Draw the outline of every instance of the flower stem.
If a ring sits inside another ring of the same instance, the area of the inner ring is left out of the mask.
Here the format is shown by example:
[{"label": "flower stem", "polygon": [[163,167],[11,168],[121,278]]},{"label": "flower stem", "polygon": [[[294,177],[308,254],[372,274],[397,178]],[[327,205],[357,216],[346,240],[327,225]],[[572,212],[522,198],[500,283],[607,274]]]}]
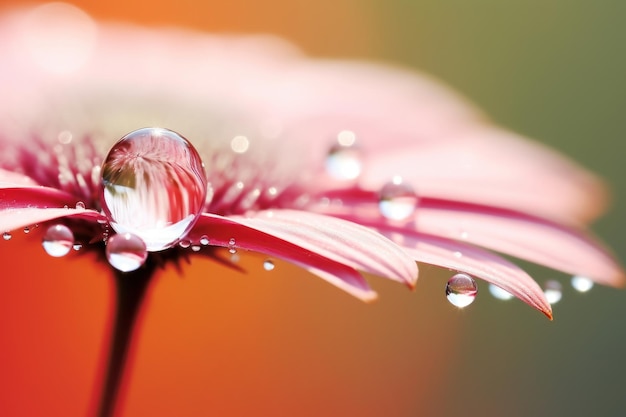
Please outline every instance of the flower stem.
[{"label": "flower stem", "polygon": [[145,265],[141,268],[133,272],[123,273],[116,270],[114,278],[115,286],[116,306],[105,371],[105,375],[96,416],[101,417],[113,417],[119,404],[123,377],[128,365],[129,349],[133,340],[135,326],[149,284],[155,268],[155,263],[149,257]]}]

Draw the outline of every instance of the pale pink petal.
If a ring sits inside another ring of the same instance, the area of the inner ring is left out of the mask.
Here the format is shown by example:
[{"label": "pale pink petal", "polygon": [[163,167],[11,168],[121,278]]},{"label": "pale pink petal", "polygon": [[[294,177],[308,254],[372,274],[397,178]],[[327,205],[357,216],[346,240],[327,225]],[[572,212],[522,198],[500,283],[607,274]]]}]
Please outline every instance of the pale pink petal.
[{"label": "pale pink petal", "polygon": [[8,232],[42,223],[50,220],[67,217],[78,218],[94,222],[103,217],[99,212],[87,209],[63,208],[15,208],[11,209],[0,210],[0,232]]},{"label": "pale pink petal", "polygon": [[394,148],[387,152],[377,152],[365,161],[367,167],[360,180],[361,187],[372,190],[378,190],[396,174],[414,186],[418,194],[432,197],[504,207],[562,221],[586,221],[599,215],[606,206],[607,196],[603,185],[596,177],[573,162],[542,145],[497,128],[486,126],[477,126],[473,128],[468,127],[461,133],[442,142],[430,144],[418,144],[400,149]]},{"label": "pale pink petal", "polygon": [[38,184],[34,180],[29,177],[25,175],[6,170],[0,168],[0,188],[18,187],[22,187],[37,186]]},{"label": "pale pink petal", "polygon": [[503,258],[485,250],[453,240],[445,239],[418,233],[407,235],[405,230],[395,230],[391,228],[386,228],[381,232],[391,237],[395,233],[402,234],[402,245],[408,253],[412,255],[416,261],[461,271],[482,279],[495,285],[509,292],[524,302],[538,310],[552,319],[551,307],[539,285],[527,273],[517,266]]},{"label": "pale pink petal", "polygon": [[413,287],[417,279],[418,271],[414,260],[397,245],[390,240],[370,229],[355,223],[336,218],[302,211],[284,210],[261,211],[254,218],[238,218],[239,222],[296,244],[301,247],[306,248],[341,263],[366,272],[398,281]]},{"label": "pale pink petal", "polygon": [[462,240],[568,273],[585,276],[605,285],[619,286],[624,284],[624,273],[622,268],[603,245],[592,237],[585,230],[563,226],[553,222],[521,213],[497,208],[431,199],[423,199],[415,222],[415,228],[420,232],[457,240]]},{"label": "pale pink petal", "polygon": [[[593,237],[590,232],[580,227],[560,224],[549,220],[512,210],[434,198],[422,197],[414,216],[403,223],[407,235],[417,232],[465,242],[481,246],[568,273],[585,276],[599,283],[614,286],[620,286],[624,284],[626,277],[623,269],[605,246]],[[333,206],[328,204],[313,206],[312,210],[340,217],[375,228],[383,226],[385,222],[373,201],[378,197],[376,193],[355,189],[336,192],[330,196],[343,196],[342,204]]]},{"label": "pale pink petal", "polygon": [[[193,241],[199,241],[203,235],[208,236],[212,246],[234,247],[239,249],[250,250],[287,260],[301,266],[339,288],[364,301],[370,301],[376,298],[376,294],[369,286],[362,276],[352,267],[320,254],[315,248],[304,247],[277,236],[255,227],[244,224],[243,219],[232,219],[210,214],[204,214],[199,219],[188,237]],[[231,246],[231,239],[235,240],[235,244]]]}]

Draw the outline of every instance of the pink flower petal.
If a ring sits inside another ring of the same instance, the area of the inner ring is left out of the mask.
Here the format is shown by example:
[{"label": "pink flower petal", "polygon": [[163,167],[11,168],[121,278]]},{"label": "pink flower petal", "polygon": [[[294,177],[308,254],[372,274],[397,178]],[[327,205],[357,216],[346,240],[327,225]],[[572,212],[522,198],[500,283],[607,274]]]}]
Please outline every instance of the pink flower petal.
[{"label": "pink flower petal", "polygon": [[457,136],[448,138],[438,143],[428,144],[420,143],[387,152],[377,153],[366,161],[367,167],[360,181],[362,188],[377,190],[394,175],[399,175],[414,186],[418,194],[450,200],[463,201],[508,208],[558,220],[589,220],[602,213],[607,201],[606,191],[601,182],[592,174],[548,148],[500,129],[484,126],[467,129]]},{"label": "pink flower petal", "polygon": [[28,176],[10,171],[4,169],[0,169],[0,188],[15,187],[22,187],[37,186],[38,184]]},{"label": "pink flower petal", "polygon": [[[524,271],[514,264],[492,253],[476,247],[459,242],[418,233],[408,235],[403,234],[402,245],[417,261],[465,272],[491,283],[507,291],[552,319],[551,307],[539,285]],[[383,234],[391,236],[395,233],[405,233],[405,231],[384,228]]]},{"label": "pink flower petal", "polygon": [[0,209],[35,207],[45,208],[54,207],[74,207],[78,200],[70,194],[53,188],[39,186],[31,187],[15,187],[14,184],[4,184],[0,186]]},{"label": "pink flower petal", "polygon": [[0,210],[0,232],[7,232],[59,218],[67,217],[80,218],[85,220],[89,220],[94,222],[103,217],[99,212],[93,210],[68,208],[17,208],[11,209]]},{"label": "pink flower petal", "polygon": [[550,221],[516,212],[497,208],[432,199],[423,199],[415,220],[415,229],[420,232],[467,242],[488,248],[568,273],[586,276],[600,283],[613,286],[624,285],[624,272],[622,268],[603,245],[594,239],[584,230],[560,225]]},{"label": "pink flower petal", "polygon": [[372,230],[355,223],[327,216],[300,211],[284,210],[261,211],[253,218],[238,219],[240,222],[308,249],[341,263],[372,274],[392,279],[413,287],[417,279],[418,271],[414,260],[409,256],[395,243]]},{"label": "pink flower petal", "polygon": [[352,267],[322,255],[311,245],[303,247],[265,231],[263,227],[258,228],[245,224],[242,219],[232,219],[210,214],[204,214],[199,219],[188,237],[194,241],[199,241],[202,235],[209,235],[210,245],[229,247],[231,239],[235,239],[235,248],[255,251],[290,261],[301,266],[339,288],[364,301],[371,301],[377,297],[376,293],[371,289],[363,277]]},{"label": "pink flower petal", "polygon": [[[622,286],[626,278],[623,269],[603,244],[595,239],[589,232],[579,227],[563,225],[544,219],[516,211],[494,207],[423,197],[413,218],[403,223],[404,235],[409,236],[413,233],[422,233],[454,240],[464,241],[559,270],[568,273],[585,276],[599,283],[612,286]],[[386,225],[373,201],[377,198],[376,193],[355,189],[337,191],[330,197],[343,196],[342,205],[337,206],[327,205],[312,206],[312,210],[340,217],[378,229]]]}]

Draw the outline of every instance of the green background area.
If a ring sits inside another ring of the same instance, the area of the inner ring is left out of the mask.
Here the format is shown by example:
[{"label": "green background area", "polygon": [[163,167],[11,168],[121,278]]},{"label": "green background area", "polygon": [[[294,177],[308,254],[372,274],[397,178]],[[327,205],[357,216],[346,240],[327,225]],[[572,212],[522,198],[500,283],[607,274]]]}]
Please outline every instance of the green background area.
[{"label": "green background area", "polygon": [[[593,227],[615,250],[622,261],[626,258],[625,222],[626,190],[624,155],[626,130],[626,85],[624,76],[626,72],[626,3],[617,1],[481,1],[398,1],[376,5],[376,20],[380,26],[380,56],[433,74],[467,95],[499,124],[555,147],[605,177],[615,194],[612,210]],[[483,292],[465,314],[458,316],[461,322],[458,355],[452,358],[448,397],[441,402],[442,415],[523,416],[618,416],[626,409],[626,359],[626,327],[622,321],[626,312],[626,292],[597,287],[590,293],[581,295],[566,287],[562,301],[554,306],[555,320],[551,324],[521,311],[517,307],[490,299],[483,284]],[[539,282],[552,275],[551,271],[532,269]]]}]

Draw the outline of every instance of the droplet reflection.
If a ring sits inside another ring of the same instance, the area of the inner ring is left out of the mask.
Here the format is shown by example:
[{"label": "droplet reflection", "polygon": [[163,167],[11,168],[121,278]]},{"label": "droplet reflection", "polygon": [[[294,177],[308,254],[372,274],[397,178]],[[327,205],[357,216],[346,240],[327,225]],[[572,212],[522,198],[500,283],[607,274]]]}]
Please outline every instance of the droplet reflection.
[{"label": "droplet reflection", "polygon": [[114,235],[108,238],[106,249],[106,256],[109,263],[117,269],[123,272],[128,272],[136,270],[144,264],[147,258],[147,250],[145,242],[139,237],[130,233],[123,233]]},{"label": "droplet reflection", "polygon": [[579,292],[586,292],[592,289],[594,285],[594,282],[590,279],[586,277],[582,276],[573,276],[571,280],[571,284],[574,289]]},{"label": "droplet reflection", "polygon": [[74,235],[70,228],[62,224],[57,224],[49,227],[46,231],[42,240],[42,246],[47,254],[54,257],[61,257],[67,255],[71,250],[74,244]]},{"label": "droplet reflection", "polygon": [[562,287],[559,281],[553,280],[547,280],[544,285],[544,294],[547,300],[550,304],[554,304],[560,301],[562,297]]},{"label": "droplet reflection", "polygon": [[145,243],[148,251],[158,251],[172,247],[185,236],[193,226],[204,205],[207,192],[207,182],[203,164],[197,151],[187,140],[173,131],[157,128],[144,128],[132,132],[125,136],[112,147],[102,166],[102,189],[101,204],[112,228],[119,233],[131,233],[141,238]]},{"label": "droplet reflection", "polygon": [[448,280],[446,287],[446,296],[450,303],[459,308],[463,308],[471,304],[475,300],[478,290],[477,285],[474,279],[465,273],[458,273]]},{"label": "droplet reflection", "polygon": [[379,212],[386,218],[392,220],[404,220],[409,218],[415,211],[418,200],[417,196],[412,186],[404,181],[398,176],[394,176],[392,180],[383,186],[379,195]]}]

